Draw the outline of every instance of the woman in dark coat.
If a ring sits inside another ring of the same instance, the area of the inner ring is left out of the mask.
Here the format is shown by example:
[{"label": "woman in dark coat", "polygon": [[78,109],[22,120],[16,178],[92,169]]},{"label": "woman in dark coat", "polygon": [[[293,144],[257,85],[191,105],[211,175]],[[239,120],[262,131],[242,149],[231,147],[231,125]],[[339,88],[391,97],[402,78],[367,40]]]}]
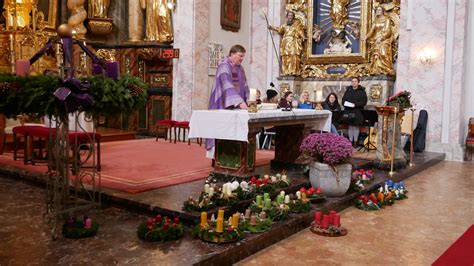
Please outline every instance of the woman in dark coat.
[{"label": "woman in dark coat", "polygon": [[[341,111],[341,107],[338,101],[338,98],[336,94],[334,93],[330,93],[327,97],[323,104],[323,108],[324,110],[328,110],[332,112],[337,111]],[[331,133],[336,133],[337,135],[337,128],[338,124],[337,121],[334,120],[334,115],[332,118],[331,131]]]},{"label": "woman in dark coat", "polygon": [[359,86],[360,80],[358,77],[354,77],[351,81],[352,86],[347,87],[342,99],[342,104],[344,107],[344,123],[349,125],[348,133],[349,139],[353,144],[353,146],[356,146],[359,134],[359,126],[363,124],[364,120],[361,110],[363,110],[365,105],[367,104],[367,95],[365,91],[365,88],[360,85]]}]

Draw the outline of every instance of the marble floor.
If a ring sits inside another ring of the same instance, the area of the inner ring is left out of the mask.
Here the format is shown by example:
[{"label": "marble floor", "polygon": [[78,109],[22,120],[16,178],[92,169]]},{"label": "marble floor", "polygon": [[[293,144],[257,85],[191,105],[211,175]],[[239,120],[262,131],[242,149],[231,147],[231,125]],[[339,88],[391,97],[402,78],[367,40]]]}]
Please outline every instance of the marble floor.
[{"label": "marble floor", "polygon": [[[377,212],[364,212],[351,207],[342,212],[342,222],[349,232],[347,236],[339,238],[325,238],[313,234],[308,230],[304,230],[240,262],[239,265],[300,265],[321,264],[325,265],[352,264],[376,264],[426,265],[432,262],[474,222],[474,163],[462,163],[445,161],[407,179],[405,183],[409,191],[410,198]],[[200,244],[189,236],[189,231],[185,239],[164,244],[140,242],[136,236],[136,228],[146,217],[111,207],[88,213],[102,225],[97,236],[89,239],[72,240],[61,238],[55,241],[51,239],[48,225],[42,219],[44,208],[44,189],[6,178],[0,177],[0,265],[23,265],[82,264],[105,265],[121,264],[144,265],[188,265],[199,261],[211,248]]]},{"label": "marble floor", "polygon": [[316,235],[308,230],[302,231],[241,261],[238,265],[396,265],[429,265],[441,255],[474,221],[474,162],[452,162],[444,161],[406,180],[405,184],[409,192],[409,199],[399,202],[380,211],[374,212],[365,212],[353,207],[347,209],[341,213],[342,225],[349,230],[348,235],[338,238],[329,238]]}]

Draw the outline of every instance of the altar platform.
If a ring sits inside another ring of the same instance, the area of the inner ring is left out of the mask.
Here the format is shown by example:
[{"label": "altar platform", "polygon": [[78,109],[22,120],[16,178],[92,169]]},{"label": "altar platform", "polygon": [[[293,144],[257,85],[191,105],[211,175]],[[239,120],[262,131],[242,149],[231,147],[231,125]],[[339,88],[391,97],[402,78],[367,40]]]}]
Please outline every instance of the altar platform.
[{"label": "altar platform", "polygon": [[[139,193],[133,194],[107,189],[103,189],[102,200],[103,205],[118,207],[131,212],[153,216],[159,213],[166,215],[178,216],[189,226],[183,239],[169,243],[153,244],[154,248],[158,248],[163,251],[163,260],[159,261],[165,264],[230,265],[302,230],[307,229],[313,219],[315,209],[325,211],[333,210],[340,211],[352,205],[354,200],[360,193],[349,193],[341,197],[329,198],[324,202],[312,205],[310,212],[302,214],[290,214],[290,218],[284,221],[274,223],[271,230],[260,234],[246,235],[244,239],[239,242],[218,245],[203,242],[198,239],[193,239],[190,234],[191,227],[198,218],[199,213],[185,212],[181,210],[182,204],[189,196],[198,197],[203,188],[204,180],[200,180]],[[426,152],[421,154],[415,154],[414,159],[415,166],[401,170],[390,178],[387,172],[375,171],[376,180],[368,187],[361,192],[365,193],[376,188],[386,180],[391,179],[396,182],[407,178],[426,169],[431,166],[444,160],[444,154]],[[31,182],[44,188],[44,179],[37,174],[20,170],[15,171],[2,165],[0,169],[0,175],[9,177],[13,179]],[[308,183],[308,179],[302,172],[289,170],[288,174],[293,180],[291,187],[285,191],[296,189],[302,185]],[[354,159],[352,162],[356,168],[371,166],[372,160]],[[282,169],[270,169],[268,165],[255,169],[260,173],[275,173]]]}]

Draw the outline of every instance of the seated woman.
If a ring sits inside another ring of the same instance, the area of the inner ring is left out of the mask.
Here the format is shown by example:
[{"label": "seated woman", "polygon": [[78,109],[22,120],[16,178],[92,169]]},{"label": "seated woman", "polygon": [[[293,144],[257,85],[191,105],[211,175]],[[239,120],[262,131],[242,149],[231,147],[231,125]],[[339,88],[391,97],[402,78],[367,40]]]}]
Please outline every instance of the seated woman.
[{"label": "seated woman", "polygon": [[264,103],[277,103],[278,101],[278,97],[277,99],[278,92],[276,90],[272,89],[268,89],[266,92],[266,99],[263,100]]},{"label": "seated woman", "polygon": [[287,91],[280,100],[278,104],[277,108],[282,109],[291,109],[292,107],[293,96],[293,92],[289,91]]},{"label": "seated woman", "polygon": [[[332,112],[337,111],[341,111],[341,107],[338,101],[338,98],[336,94],[334,93],[330,93],[327,97],[323,104],[323,108],[324,110],[328,110]],[[336,133],[337,135],[337,128],[338,124],[334,119],[334,115],[332,118],[331,131],[331,133]]]},{"label": "seated woman", "polygon": [[313,109],[313,106],[309,99],[309,92],[307,91],[303,91],[302,96],[301,94],[298,106],[299,109]]}]

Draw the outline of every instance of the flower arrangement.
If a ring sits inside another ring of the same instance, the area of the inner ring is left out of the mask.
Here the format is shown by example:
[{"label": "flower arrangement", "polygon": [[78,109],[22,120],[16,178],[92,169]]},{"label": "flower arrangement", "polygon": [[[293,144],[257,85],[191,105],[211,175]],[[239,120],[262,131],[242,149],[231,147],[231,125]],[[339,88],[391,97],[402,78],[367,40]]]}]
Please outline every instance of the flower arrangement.
[{"label": "flower arrangement", "polygon": [[96,235],[99,228],[99,226],[97,223],[87,216],[86,216],[81,220],[77,220],[75,216],[70,216],[63,226],[62,231],[62,235],[67,238],[71,238],[75,239],[88,237]]},{"label": "flower arrangement", "polygon": [[402,200],[407,198],[406,194],[408,191],[404,188],[403,182],[398,183],[394,183],[390,180],[386,182],[385,181],[384,186],[380,187],[377,192],[372,193],[368,196],[364,195],[360,195],[355,202],[355,206],[360,209],[369,211],[372,210],[378,210],[388,205],[392,205],[397,200]]},{"label": "flower arrangement", "polygon": [[261,211],[260,213],[256,214],[257,213],[252,213],[250,209],[246,209],[245,215],[241,215],[242,221],[240,225],[238,226],[241,226],[245,232],[252,233],[259,233],[270,230],[272,224],[272,220],[271,219],[267,217],[267,215],[265,211]]},{"label": "flower arrangement", "polygon": [[316,211],[314,220],[311,224],[310,229],[313,233],[318,234],[324,236],[334,237],[343,236],[347,234],[347,230],[341,226],[341,216],[334,211],[330,211],[327,215],[323,215],[321,211]]},{"label": "flower arrangement", "polygon": [[159,214],[154,218],[148,218],[146,223],[140,224],[137,230],[137,235],[140,239],[148,241],[162,241],[160,242],[175,240],[181,238],[184,234],[184,230],[183,226],[178,217],[176,217],[172,220],[165,216],[164,218]]},{"label": "flower arrangement", "polygon": [[340,164],[347,163],[352,155],[352,146],[350,142],[345,138],[336,134],[332,133],[313,133],[304,138],[300,147],[300,150],[305,157],[309,157],[318,162],[327,164],[332,166]]},{"label": "flower arrangement", "polygon": [[[299,195],[302,195],[302,193],[305,193],[309,201],[310,201],[313,203],[321,202],[325,200],[326,198],[322,193],[321,189],[319,188],[310,187],[309,189],[304,188],[306,187],[301,187],[299,190],[300,194]],[[297,197],[301,197],[297,195],[299,194],[298,193],[298,191],[296,195]]]},{"label": "flower arrangement", "polygon": [[411,93],[409,91],[403,90],[389,97],[385,100],[385,104],[388,106],[396,106],[400,109],[406,109],[411,107],[412,106],[410,101],[411,95]]},{"label": "flower arrangement", "polygon": [[374,172],[371,170],[358,169],[353,172],[351,182],[351,186],[354,191],[360,191],[362,190],[369,184],[374,180]]},{"label": "flower arrangement", "polygon": [[240,215],[241,214],[237,213],[233,214],[231,218],[230,216],[228,221],[224,221],[224,210],[218,210],[218,219],[215,219],[213,214],[210,220],[207,219],[207,213],[202,211],[201,216],[201,222],[194,227],[192,234],[194,237],[199,238],[204,241],[216,243],[224,243],[236,241],[242,239],[244,234],[243,227],[239,225]]}]

